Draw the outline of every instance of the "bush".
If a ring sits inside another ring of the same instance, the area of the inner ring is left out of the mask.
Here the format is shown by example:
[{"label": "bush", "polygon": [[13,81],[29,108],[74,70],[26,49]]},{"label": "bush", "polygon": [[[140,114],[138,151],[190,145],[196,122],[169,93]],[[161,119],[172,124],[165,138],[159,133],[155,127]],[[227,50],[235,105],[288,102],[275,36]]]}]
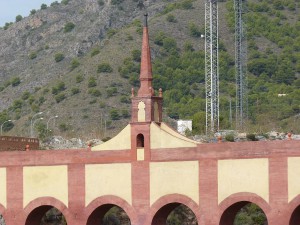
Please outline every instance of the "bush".
[{"label": "bush", "polygon": [[75,79],[76,79],[76,83],[80,83],[84,80],[84,76],[82,75],[77,75]]},{"label": "bush", "polygon": [[72,70],[78,67],[80,64],[78,60],[79,59],[74,58],[73,60],[72,58],[71,65],[71,70]]},{"label": "bush", "polygon": [[64,31],[65,33],[70,32],[75,28],[75,24],[71,22],[67,22],[69,23],[66,23],[64,27]]},{"label": "bush", "polygon": [[190,23],[189,26],[189,31],[191,36],[194,37],[199,37],[201,36],[201,32],[199,27],[197,27],[194,23]]},{"label": "bush", "polygon": [[140,62],[141,58],[141,51],[136,49],[137,50],[133,50],[132,53],[132,57],[134,61],[139,62]]},{"label": "bush", "polygon": [[110,118],[113,120],[119,120],[120,118],[120,117],[119,113],[117,109],[112,109],[110,112]]},{"label": "bush", "polygon": [[186,0],[181,3],[181,8],[184,9],[189,10],[187,9],[192,9],[193,7],[192,1],[194,0]]},{"label": "bush", "polygon": [[111,0],[111,4],[113,5],[117,5],[122,3],[124,0]]},{"label": "bush", "polygon": [[234,135],[232,134],[226,134],[225,139],[226,141],[230,142],[234,142]]},{"label": "bush", "polygon": [[14,87],[18,86],[21,82],[20,78],[18,77],[14,77],[13,79],[12,77],[11,83],[12,87]]},{"label": "bush", "polygon": [[24,18],[20,15],[17,15],[15,21],[18,22],[22,20]]},{"label": "bush", "polygon": [[115,95],[117,92],[117,88],[115,87],[110,87],[112,88],[108,88],[106,89],[107,95],[107,97],[111,97]]},{"label": "bush", "polygon": [[98,65],[98,67],[97,72],[100,73],[102,72],[109,73],[113,72],[113,70],[109,63],[102,63]]},{"label": "bush", "polygon": [[35,8],[34,10],[33,8],[30,12],[30,15],[34,15],[36,12]]},{"label": "bush", "polygon": [[96,48],[92,49],[91,53],[91,57],[92,57],[100,53],[100,49],[99,48]]},{"label": "bush", "polygon": [[71,94],[74,95],[80,93],[80,89],[76,87],[75,87],[71,89]]},{"label": "bush", "polygon": [[[52,7],[60,4],[59,3],[58,1],[55,1],[51,3],[50,6]],[[63,1],[62,0],[62,2],[63,2]]]},{"label": "bush", "polygon": [[89,90],[88,93],[95,97],[100,97],[102,95],[100,90],[92,88],[92,89]]},{"label": "bush", "polygon": [[99,6],[103,6],[104,5],[104,1],[102,0],[98,0],[98,2]]},{"label": "bush", "polygon": [[62,0],[61,3],[65,5],[67,5],[69,2],[69,0]]},{"label": "bush", "polygon": [[46,4],[42,4],[40,9],[42,10],[47,9],[47,5]]},{"label": "bush", "polygon": [[96,78],[94,77],[90,77],[88,81],[88,86],[89,88],[97,86]]},{"label": "bush", "polygon": [[65,83],[61,81],[62,82],[60,82],[54,87],[52,87],[52,94],[56,95],[60,92],[64,91],[66,89],[65,84]]},{"label": "bush", "polygon": [[113,36],[113,35],[117,33],[117,30],[113,29],[109,29],[107,32],[107,34],[109,38]]},{"label": "bush", "polygon": [[258,140],[255,135],[256,134],[247,134],[246,136],[247,140],[252,141],[258,141]]},{"label": "bush", "polygon": [[35,52],[31,52],[29,55],[29,59],[33,60],[33,59],[37,58],[37,53]]},{"label": "bush", "polygon": [[21,99],[22,97],[22,100],[27,100],[30,96],[31,95],[29,91],[25,91],[22,95]]},{"label": "bush", "polygon": [[54,56],[55,61],[58,62],[62,61],[64,58],[64,54],[62,53],[56,53]]},{"label": "bush", "polygon": [[127,96],[121,96],[120,101],[122,103],[126,103],[127,104],[131,102],[129,97]]},{"label": "bush", "polygon": [[177,21],[174,15],[172,14],[168,14],[166,18],[167,21],[170,22],[176,23]]},{"label": "bush", "polygon": [[66,97],[64,93],[61,93],[56,96],[55,97],[56,102],[58,103],[64,100]]}]

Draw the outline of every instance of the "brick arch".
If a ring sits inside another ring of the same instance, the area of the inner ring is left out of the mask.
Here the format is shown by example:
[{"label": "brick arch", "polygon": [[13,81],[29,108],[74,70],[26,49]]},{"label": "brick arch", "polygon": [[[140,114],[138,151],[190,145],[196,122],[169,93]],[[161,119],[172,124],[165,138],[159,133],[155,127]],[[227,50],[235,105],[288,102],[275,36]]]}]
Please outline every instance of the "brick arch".
[{"label": "brick arch", "polygon": [[[85,215],[87,215],[86,222],[87,225],[97,224],[98,223],[99,225],[101,220],[108,210],[112,208],[113,206],[117,206],[121,208],[125,211],[129,218],[131,222],[131,224],[137,224],[137,217],[135,212],[131,205],[126,201],[119,197],[111,195],[105,195],[107,196],[102,196],[97,198],[90,203],[85,209]],[[97,219],[96,217],[97,214]]]},{"label": "brick arch", "polygon": [[191,210],[195,215],[198,222],[198,224],[202,224],[199,222],[204,221],[202,217],[200,215],[200,210],[199,205],[190,198],[186,196],[179,194],[170,194],[160,198],[154,203],[152,205],[150,209],[150,212],[146,220],[146,224],[153,224],[157,225],[161,223],[160,222],[161,218],[165,219],[173,210],[181,204],[185,205],[186,206],[191,209]]},{"label": "brick arch", "polygon": [[42,218],[48,210],[52,208],[53,207],[57,208],[64,216],[67,222],[68,222],[71,216],[66,205],[57,199],[52,197],[42,197],[31,201],[24,209],[24,213],[25,225],[39,225]]},{"label": "brick arch", "polygon": [[252,193],[244,192],[240,192],[242,193],[238,193],[231,195],[222,201],[219,205],[219,214],[220,220],[219,224],[222,225],[226,225],[233,224],[233,221],[238,211],[243,207],[249,203],[253,203],[260,207],[263,211],[266,216],[267,220],[269,221],[271,209],[270,205],[262,198],[256,194]]},{"label": "brick arch", "polygon": [[289,225],[294,225],[299,224],[300,216],[300,195],[298,195],[289,203],[288,207],[288,211],[287,215],[289,219]]},{"label": "brick arch", "polygon": [[0,205],[0,213],[3,217],[5,221],[6,213],[6,209],[1,203]]}]

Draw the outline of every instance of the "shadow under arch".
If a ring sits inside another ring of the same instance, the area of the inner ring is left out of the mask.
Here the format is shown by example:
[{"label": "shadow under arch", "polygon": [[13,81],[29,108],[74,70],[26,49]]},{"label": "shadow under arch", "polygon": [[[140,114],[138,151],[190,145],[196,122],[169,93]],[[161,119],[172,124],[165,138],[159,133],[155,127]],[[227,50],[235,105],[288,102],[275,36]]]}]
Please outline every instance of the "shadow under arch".
[{"label": "shadow under arch", "polygon": [[107,212],[113,207],[115,206],[119,207],[123,210],[125,211],[131,222],[131,224],[137,224],[137,217],[135,212],[131,205],[128,202],[121,198],[116,196],[110,195],[105,195],[107,196],[102,196],[95,199],[86,207],[85,212],[85,214],[89,217],[85,220],[87,221],[86,225],[98,225],[102,223],[102,220]]},{"label": "shadow under arch", "polygon": [[200,212],[199,205],[189,197],[179,194],[170,194],[160,198],[154,203],[152,205],[150,209],[150,212],[146,220],[146,224],[157,225],[166,224],[166,221],[169,214],[176,208],[182,204],[189,208],[194,214],[198,223],[199,224],[200,224],[202,217],[200,216]]},{"label": "shadow under arch", "polygon": [[70,216],[68,210],[67,206],[59,200],[55,198],[51,197],[42,197],[33,200],[24,208],[25,218],[26,218],[25,225],[40,225],[42,219],[46,212],[50,210],[50,209],[54,207],[60,211],[64,216],[67,222]]},{"label": "shadow under arch", "polygon": [[300,195],[298,195],[289,203],[288,207],[288,211],[289,225],[298,225],[300,220]]},{"label": "shadow under arch", "polygon": [[256,204],[264,213],[266,217],[267,221],[269,221],[269,214],[271,210],[270,206],[263,198],[256,194],[247,192],[241,192],[229,196],[225,199],[219,204],[219,210],[220,220],[219,225],[233,225],[235,217],[240,209],[247,205],[247,204],[252,203]]}]

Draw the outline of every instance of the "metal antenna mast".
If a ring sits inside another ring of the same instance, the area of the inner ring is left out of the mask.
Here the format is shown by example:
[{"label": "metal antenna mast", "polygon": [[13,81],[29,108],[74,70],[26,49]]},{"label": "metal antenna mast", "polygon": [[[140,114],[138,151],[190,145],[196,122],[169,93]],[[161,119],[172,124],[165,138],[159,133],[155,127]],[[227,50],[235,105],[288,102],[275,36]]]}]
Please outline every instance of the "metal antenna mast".
[{"label": "metal antenna mast", "polygon": [[218,9],[217,0],[206,0],[205,9],[205,72],[206,94],[206,134],[210,135],[214,133],[219,130],[219,82],[218,59]]},{"label": "metal antenna mast", "polygon": [[247,105],[247,82],[246,77],[247,69],[246,64],[247,66],[247,46],[245,28],[243,21],[243,7],[242,0],[234,0],[235,18],[235,55],[236,77],[236,130],[243,130],[245,127],[245,120],[247,117],[247,110],[248,112]]}]

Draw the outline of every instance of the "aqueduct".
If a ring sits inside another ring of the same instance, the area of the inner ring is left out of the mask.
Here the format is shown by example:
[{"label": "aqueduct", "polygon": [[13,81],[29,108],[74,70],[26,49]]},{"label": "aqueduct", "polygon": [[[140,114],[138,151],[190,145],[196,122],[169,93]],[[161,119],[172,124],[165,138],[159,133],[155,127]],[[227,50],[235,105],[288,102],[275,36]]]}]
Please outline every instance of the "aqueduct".
[{"label": "aqueduct", "polygon": [[151,59],[148,38],[148,28],[145,22],[144,30],[140,79],[141,85],[137,95],[132,90],[132,118],[130,124],[115,137],[107,142],[91,148],[74,150],[24,151],[5,151],[0,153],[0,212],[3,216],[7,225],[39,225],[43,214],[53,206],[63,213],[69,225],[93,225],[100,224],[105,213],[113,206],[119,206],[127,213],[132,225],[166,225],[166,219],[170,212],[180,204],[184,204],[194,212],[199,225],[232,225],[236,212],[247,203],[256,203],[264,212],[270,225],[299,225],[300,215],[300,142],[295,140],[279,141],[204,144],[193,141],[177,133],[162,122],[162,105],[163,95],[160,89],[158,96],[154,96],[152,85]]}]

